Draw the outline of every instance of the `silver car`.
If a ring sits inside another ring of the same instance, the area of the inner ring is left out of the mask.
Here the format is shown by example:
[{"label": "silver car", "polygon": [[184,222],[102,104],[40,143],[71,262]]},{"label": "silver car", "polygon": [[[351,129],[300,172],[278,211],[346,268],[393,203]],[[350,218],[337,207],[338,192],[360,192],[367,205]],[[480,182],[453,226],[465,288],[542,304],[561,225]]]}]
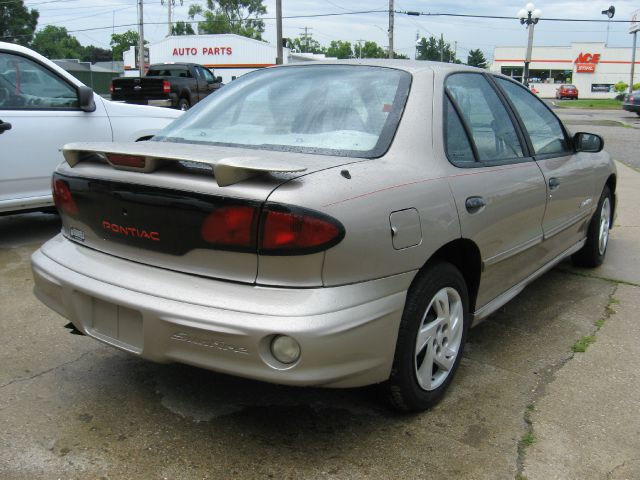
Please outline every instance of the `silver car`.
[{"label": "silver car", "polygon": [[468,330],[518,294],[529,283],[569,255],[579,265],[596,266],[603,262],[615,206],[616,170],[599,136],[585,133],[570,134],[552,111],[526,88],[508,78],[472,68],[439,63],[402,61],[349,61],[269,68],[245,75],[196,106],[149,142],[69,144],[53,179],[54,196],[63,221],[62,233],[42,246],[32,257],[36,296],[71,322],[70,328],[131,353],[158,362],[179,362],[244,377],[282,384],[346,387],[383,383],[394,407],[417,412],[433,405],[444,395],[460,362]]}]

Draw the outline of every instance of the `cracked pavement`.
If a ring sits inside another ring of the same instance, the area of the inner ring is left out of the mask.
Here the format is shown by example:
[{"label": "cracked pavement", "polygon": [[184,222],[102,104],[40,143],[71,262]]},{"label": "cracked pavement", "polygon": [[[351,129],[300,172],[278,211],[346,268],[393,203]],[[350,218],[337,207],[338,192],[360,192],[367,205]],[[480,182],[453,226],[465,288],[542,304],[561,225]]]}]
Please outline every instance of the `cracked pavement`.
[{"label": "cracked pavement", "polygon": [[[545,275],[471,333],[460,370],[447,396],[435,409],[419,415],[398,415],[386,409],[375,388],[335,390],[284,387],[238,379],[182,365],[156,365],[84,337],[71,335],[62,327],[68,322],[39,303],[31,294],[32,280],[28,262],[30,253],[60,228],[55,215],[33,214],[0,217],[0,467],[1,479],[174,479],[243,478],[376,479],[397,477],[443,479],[539,479],[640,478],[639,361],[639,328],[634,319],[640,305],[637,232],[640,173],[620,168],[621,207],[606,264],[595,271],[574,270],[567,262]],[[597,340],[583,353],[572,353],[571,347],[579,338],[594,334]],[[517,448],[526,433],[532,434],[533,445]],[[596,320],[606,319],[597,332]]]}]

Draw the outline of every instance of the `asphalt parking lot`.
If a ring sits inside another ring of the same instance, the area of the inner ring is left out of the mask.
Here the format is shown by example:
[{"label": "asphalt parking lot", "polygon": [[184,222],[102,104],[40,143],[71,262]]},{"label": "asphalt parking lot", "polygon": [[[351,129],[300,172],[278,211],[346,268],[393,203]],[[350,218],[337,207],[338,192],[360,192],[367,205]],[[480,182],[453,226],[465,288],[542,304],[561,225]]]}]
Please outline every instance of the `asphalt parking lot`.
[{"label": "asphalt parking lot", "polygon": [[[31,294],[30,254],[60,229],[56,215],[30,214],[0,217],[0,479],[142,479],[261,478],[359,479],[404,478],[463,479],[640,478],[639,368],[634,319],[640,285],[637,248],[640,221],[632,206],[619,214],[606,265],[595,271],[574,270],[567,262],[547,274],[470,333],[461,368],[448,395],[434,410],[418,415],[392,414],[380,400],[376,389],[332,390],[289,388],[233,378],[185,366],[152,364],[84,337],[71,335],[63,327],[66,321],[39,303]],[[600,132],[614,158],[640,169],[637,151],[640,130],[624,112],[562,111],[572,130]],[[620,172],[621,205],[640,199],[640,173],[623,167]],[[584,354],[572,352],[576,342],[594,335],[595,341]]]}]

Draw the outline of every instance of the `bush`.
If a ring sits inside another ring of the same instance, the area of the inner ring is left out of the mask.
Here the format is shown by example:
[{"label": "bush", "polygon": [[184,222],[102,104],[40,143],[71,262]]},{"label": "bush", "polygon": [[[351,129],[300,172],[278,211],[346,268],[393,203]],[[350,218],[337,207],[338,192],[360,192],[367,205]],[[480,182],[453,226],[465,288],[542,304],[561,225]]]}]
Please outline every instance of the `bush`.
[{"label": "bush", "polygon": [[616,92],[623,93],[628,89],[628,84],[622,81],[620,81],[614,85],[614,89]]},{"label": "bush", "polygon": [[633,86],[633,91],[640,90],[640,83],[634,83]]}]

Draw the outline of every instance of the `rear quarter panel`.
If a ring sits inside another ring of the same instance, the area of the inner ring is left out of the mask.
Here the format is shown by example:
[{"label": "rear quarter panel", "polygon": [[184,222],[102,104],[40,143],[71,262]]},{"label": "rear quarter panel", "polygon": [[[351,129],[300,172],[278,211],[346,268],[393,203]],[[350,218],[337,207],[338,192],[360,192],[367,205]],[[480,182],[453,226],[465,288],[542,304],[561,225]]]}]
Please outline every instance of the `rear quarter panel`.
[{"label": "rear quarter panel", "polygon": [[[364,281],[419,269],[439,247],[460,236],[458,214],[445,176],[447,168],[442,163],[443,159],[434,156],[432,146],[432,107],[433,73],[429,71],[414,73],[410,95],[399,128],[388,152],[381,158],[366,160],[354,159],[353,163],[300,177],[281,186],[270,196],[269,201],[299,205],[331,215],[344,225],[346,233],[342,242],[324,253],[322,279],[325,287]],[[400,249],[394,249],[390,220],[391,213],[406,209],[417,209],[421,234],[418,244]],[[264,271],[262,262],[259,269],[258,282],[265,276],[277,276],[277,270],[291,268],[286,261],[270,265],[270,272]],[[349,179],[342,175],[341,170],[348,170]]]}]

